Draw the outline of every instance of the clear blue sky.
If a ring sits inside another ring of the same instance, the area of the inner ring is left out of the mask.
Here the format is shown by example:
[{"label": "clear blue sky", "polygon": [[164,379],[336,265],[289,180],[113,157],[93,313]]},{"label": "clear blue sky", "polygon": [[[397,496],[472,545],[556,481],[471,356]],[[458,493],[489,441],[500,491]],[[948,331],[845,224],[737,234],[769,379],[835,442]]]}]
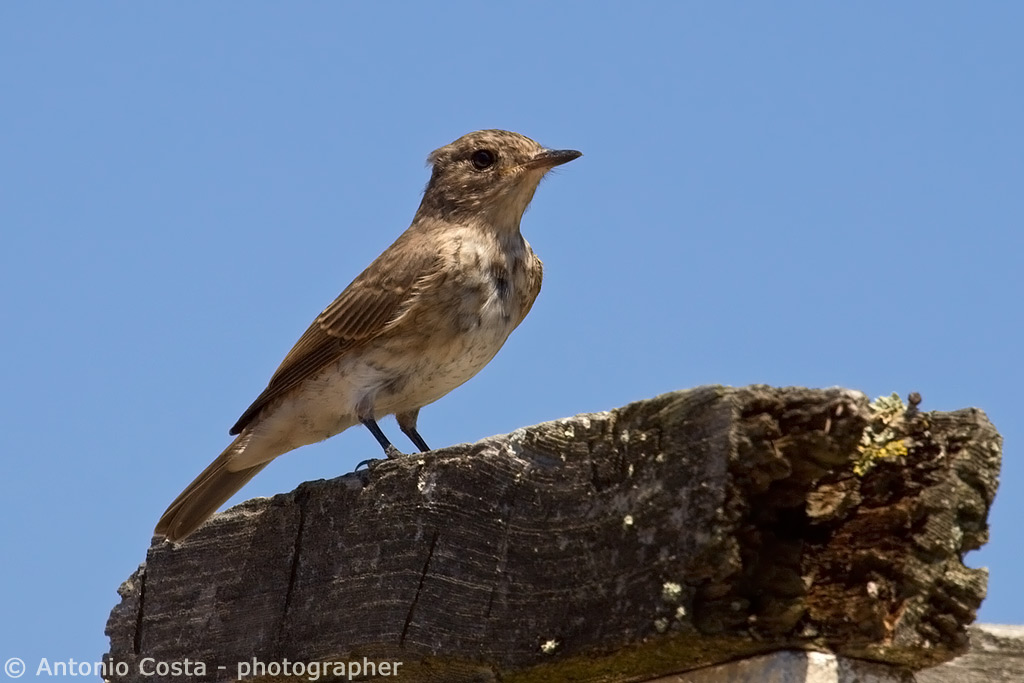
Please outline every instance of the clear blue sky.
[{"label": "clear blue sky", "polygon": [[[351,3],[3,3],[0,7],[0,316],[3,334],[0,410],[2,530],[0,657],[96,660],[108,645],[103,629],[118,586],[144,559],[153,526],[167,504],[228,442],[227,432],[314,315],[409,224],[428,176],[427,153],[472,129],[500,127],[586,153],[543,183],[522,229],[546,264],[545,286],[531,314],[490,367],[421,415],[421,431],[432,446],[470,441],[526,425],[707,383],[848,386],[873,395],[921,391],[925,409],[983,408],[1005,436],[1005,461],[989,546],[968,562],[991,567],[990,597],[980,612],[985,621],[1024,623],[1021,368],[1024,225],[1024,7],[1019,3],[679,3],[355,4]],[[282,457],[243,490],[243,498],[288,491],[304,480],[337,476],[379,449],[365,429]]]}]

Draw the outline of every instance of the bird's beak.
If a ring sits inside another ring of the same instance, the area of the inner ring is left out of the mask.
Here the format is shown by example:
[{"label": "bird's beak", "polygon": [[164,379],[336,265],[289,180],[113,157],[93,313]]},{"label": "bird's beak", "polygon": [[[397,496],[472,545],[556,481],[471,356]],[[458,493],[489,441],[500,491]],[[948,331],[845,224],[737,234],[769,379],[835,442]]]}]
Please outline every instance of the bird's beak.
[{"label": "bird's beak", "polygon": [[525,168],[530,169],[538,168],[549,169],[562,164],[567,163],[582,156],[581,152],[574,150],[544,150],[538,154],[523,165]]}]

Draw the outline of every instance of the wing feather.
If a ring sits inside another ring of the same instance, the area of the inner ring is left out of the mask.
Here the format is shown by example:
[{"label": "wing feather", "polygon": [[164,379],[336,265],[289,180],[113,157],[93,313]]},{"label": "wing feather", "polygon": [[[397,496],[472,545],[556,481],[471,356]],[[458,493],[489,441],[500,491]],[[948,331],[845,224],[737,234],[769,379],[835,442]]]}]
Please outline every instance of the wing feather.
[{"label": "wing feather", "polygon": [[285,394],[328,364],[380,334],[386,326],[409,308],[422,284],[436,278],[441,265],[441,256],[435,249],[424,249],[424,240],[417,239],[418,235],[407,231],[366,269],[316,318],[278,367],[266,388],[240,417],[230,431],[232,435],[239,434],[266,405]]}]

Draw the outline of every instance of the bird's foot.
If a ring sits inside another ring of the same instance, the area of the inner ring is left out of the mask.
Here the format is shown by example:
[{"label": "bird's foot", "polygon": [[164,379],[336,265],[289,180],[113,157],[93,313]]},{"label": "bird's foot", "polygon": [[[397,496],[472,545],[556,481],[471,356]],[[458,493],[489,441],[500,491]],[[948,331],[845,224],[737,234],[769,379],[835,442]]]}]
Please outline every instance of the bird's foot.
[{"label": "bird's foot", "polygon": [[[385,459],[371,458],[359,462],[355,467],[354,472],[365,466],[368,470],[372,470],[377,465],[386,461]],[[405,454],[392,445],[390,445],[385,450],[386,459],[391,459],[405,457]]]},{"label": "bird's foot", "polygon": [[368,470],[372,470],[374,466],[378,463],[383,461],[380,459],[370,458],[372,459],[367,459],[360,462],[356,465],[353,471],[357,471],[364,466],[366,466]]}]

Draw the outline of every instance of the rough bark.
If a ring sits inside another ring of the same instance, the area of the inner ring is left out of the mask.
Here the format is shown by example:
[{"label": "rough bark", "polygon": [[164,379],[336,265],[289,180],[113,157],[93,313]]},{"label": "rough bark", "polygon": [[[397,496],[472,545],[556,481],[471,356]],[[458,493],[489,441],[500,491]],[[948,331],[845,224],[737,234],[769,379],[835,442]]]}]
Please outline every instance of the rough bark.
[{"label": "rough bark", "polygon": [[985,593],[987,571],[963,566],[963,554],[984,544],[1000,461],[1000,438],[981,411],[970,409],[947,413],[887,412],[856,391],[707,387],[660,396],[607,412],[554,421],[478,442],[375,464],[369,471],[303,484],[291,493],[244,503],[219,516],[180,546],[155,541],[144,563],[123,586],[108,624],[111,662],[126,662],[134,681],[140,660],[204,662],[207,671],[197,679],[229,680],[237,662],[304,662],[360,659],[402,661],[402,681],[640,681],[782,648],[813,649],[915,669],[947,661],[967,648],[967,630]]}]

